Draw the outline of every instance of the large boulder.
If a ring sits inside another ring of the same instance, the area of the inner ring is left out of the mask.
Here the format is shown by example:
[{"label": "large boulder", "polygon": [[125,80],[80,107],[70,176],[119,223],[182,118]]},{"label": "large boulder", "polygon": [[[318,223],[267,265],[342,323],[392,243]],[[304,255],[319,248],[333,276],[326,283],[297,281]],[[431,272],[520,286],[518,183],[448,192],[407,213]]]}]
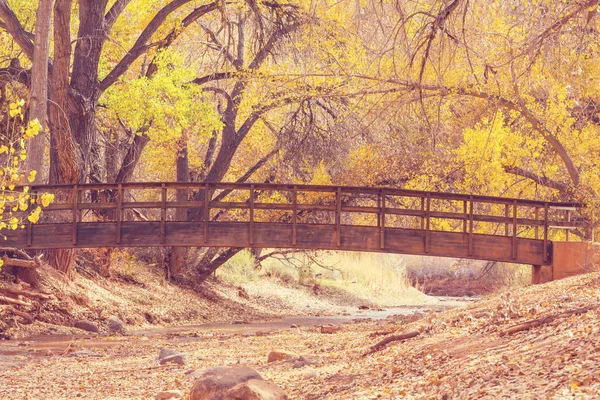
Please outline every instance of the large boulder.
[{"label": "large boulder", "polygon": [[287,400],[288,398],[287,394],[280,388],[274,384],[263,380],[252,379],[248,381],[238,384],[226,393],[226,398],[230,400]]},{"label": "large boulder", "polygon": [[250,380],[263,380],[262,376],[256,371],[249,367],[215,367],[204,370],[200,375],[190,391],[190,400],[224,400],[229,399],[227,392],[238,384],[246,382]]},{"label": "large boulder", "polygon": [[76,321],[75,321],[73,326],[78,329],[79,329],[90,332],[98,333],[100,331],[99,330],[98,326],[94,323],[90,321],[84,320],[78,320]]}]

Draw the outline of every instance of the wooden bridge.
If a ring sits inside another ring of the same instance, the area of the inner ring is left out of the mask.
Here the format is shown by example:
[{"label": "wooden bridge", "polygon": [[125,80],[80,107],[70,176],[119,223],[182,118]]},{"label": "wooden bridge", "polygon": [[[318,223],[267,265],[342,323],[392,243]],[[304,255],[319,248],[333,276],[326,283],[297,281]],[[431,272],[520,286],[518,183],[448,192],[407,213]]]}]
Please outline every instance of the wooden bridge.
[{"label": "wooden bridge", "polygon": [[553,264],[553,236],[569,241],[569,231],[582,225],[571,219],[581,205],[496,197],[406,190],[390,188],[274,184],[220,183],[145,183],[38,186],[30,189],[34,199],[42,193],[55,193],[55,201],[44,210],[43,224],[26,223],[25,228],[9,234],[4,245],[29,249],[114,247],[197,246],[318,249],[379,252],[465,258],[542,266]]}]

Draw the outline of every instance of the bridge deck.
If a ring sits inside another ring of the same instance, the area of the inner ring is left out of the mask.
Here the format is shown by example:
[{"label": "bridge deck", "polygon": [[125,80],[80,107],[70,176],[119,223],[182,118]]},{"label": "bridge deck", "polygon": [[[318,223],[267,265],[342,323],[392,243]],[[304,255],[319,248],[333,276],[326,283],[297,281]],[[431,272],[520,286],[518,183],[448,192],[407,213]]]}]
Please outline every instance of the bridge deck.
[{"label": "bridge deck", "polygon": [[45,222],[41,224],[26,224],[26,228],[7,235],[6,246],[35,249],[60,248],[183,246],[259,247],[366,251],[467,258],[539,265],[551,263],[550,229],[571,229],[576,223],[571,221],[571,211],[579,205],[482,196],[414,191],[386,188],[367,188],[328,186],[214,183],[191,184],[173,183],[136,183],[117,185],[84,185],[40,186],[31,189],[34,199],[42,192],[54,192],[57,200],[45,210]]}]

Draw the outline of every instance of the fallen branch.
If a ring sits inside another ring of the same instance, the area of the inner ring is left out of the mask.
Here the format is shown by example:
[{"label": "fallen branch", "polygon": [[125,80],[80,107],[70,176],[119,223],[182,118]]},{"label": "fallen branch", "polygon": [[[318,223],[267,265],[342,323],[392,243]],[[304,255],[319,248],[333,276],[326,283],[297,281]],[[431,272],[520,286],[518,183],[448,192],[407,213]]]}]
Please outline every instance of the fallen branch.
[{"label": "fallen branch", "polygon": [[41,260],[38,256],[30,260],[26,260],[10,258],[6,255],[2,257],[3,265],[8,266],[13,266],[25,268],[39,268],[41,265]]},{"label": "fallen branch", "polygon": [[38,293],[15,288],[7,287],[2,287],[4,288],[0,288],[0,292],[3,292],[8,293],[14,295],[21,296],[38,299],[47,300],[52,298],[53,296],[46,294]]},{"label": "fallen branch", "polygon": [[499,336],[511,335],[519,332],[528,330],[535,327],[550,323],[556,319],[570,316],[583,314],[591,310],[595,309],[600,308],[600,305],[594,305],[556,314],[549,315],[544,317],[528,321],[511,327],[503,331],[499,332]]},{"label": "fallen branch", "polygon": [[17,254],[27,260],[31,260],[32,258],[31,256],[24,251],[20,249],[11,247],[0,247],[0,252],[5,252]]},{"label": "fallen branch", "polygon": [[29,314],[25,312],[19,310],[9,305],[2,306],[2,310],[8,311],[14,314],[23,318],[25,324],[29,324],[33,323],[33,317]]},{"label": "fallen branch", "polygon": [[0,295],[0,301],[2,301],[11,304],[21,305],[25,306],[29,306],[31,305],[23,301]]},{"label": "fallen branch", "polygon": [[364,356],[371,354],[380,350],[388,344],[392,342],[406,340],[420,335],[420,331],[413,331],[402,334],[389,336],[378,342],[378,343],[371,347],[369,351]]}]

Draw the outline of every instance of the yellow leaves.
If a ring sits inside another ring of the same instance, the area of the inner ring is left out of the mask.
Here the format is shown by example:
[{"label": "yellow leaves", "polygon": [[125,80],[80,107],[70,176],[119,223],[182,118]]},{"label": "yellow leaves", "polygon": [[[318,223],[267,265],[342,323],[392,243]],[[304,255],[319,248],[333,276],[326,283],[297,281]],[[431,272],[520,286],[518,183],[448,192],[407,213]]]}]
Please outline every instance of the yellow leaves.
[{"label": "yellow leaves", "polygon": [[54,194],[43,193],[41,197],[42,206],[45,207],[47,207],[54,199]]},{"label": "yellow leaves", "polygon": [[42,210],[41,207],[38,206],[27,218],[30,222],[35,224],[36,223],[39,221],[40,215]]},{"label": "yellow leaves", "polygon": [[36,136],[38,133],[42,131],[42,127],[38,119],[36,118],[28,123],[28,126],[23,136],[23,139],[27,140],[32,138]]},{"label": "yellow leaves", "polygon": [[34,182],[37,175],[37,171],[33,170],[32,170],[27,178],[30,183]]},{"label": "yellow leaves", "polygon": [[9,116],[12,118],[18,117],[23,118],[22,107],[25,103],[23,99],[22,99],[17,102],[10,103],[9,106]]}]

